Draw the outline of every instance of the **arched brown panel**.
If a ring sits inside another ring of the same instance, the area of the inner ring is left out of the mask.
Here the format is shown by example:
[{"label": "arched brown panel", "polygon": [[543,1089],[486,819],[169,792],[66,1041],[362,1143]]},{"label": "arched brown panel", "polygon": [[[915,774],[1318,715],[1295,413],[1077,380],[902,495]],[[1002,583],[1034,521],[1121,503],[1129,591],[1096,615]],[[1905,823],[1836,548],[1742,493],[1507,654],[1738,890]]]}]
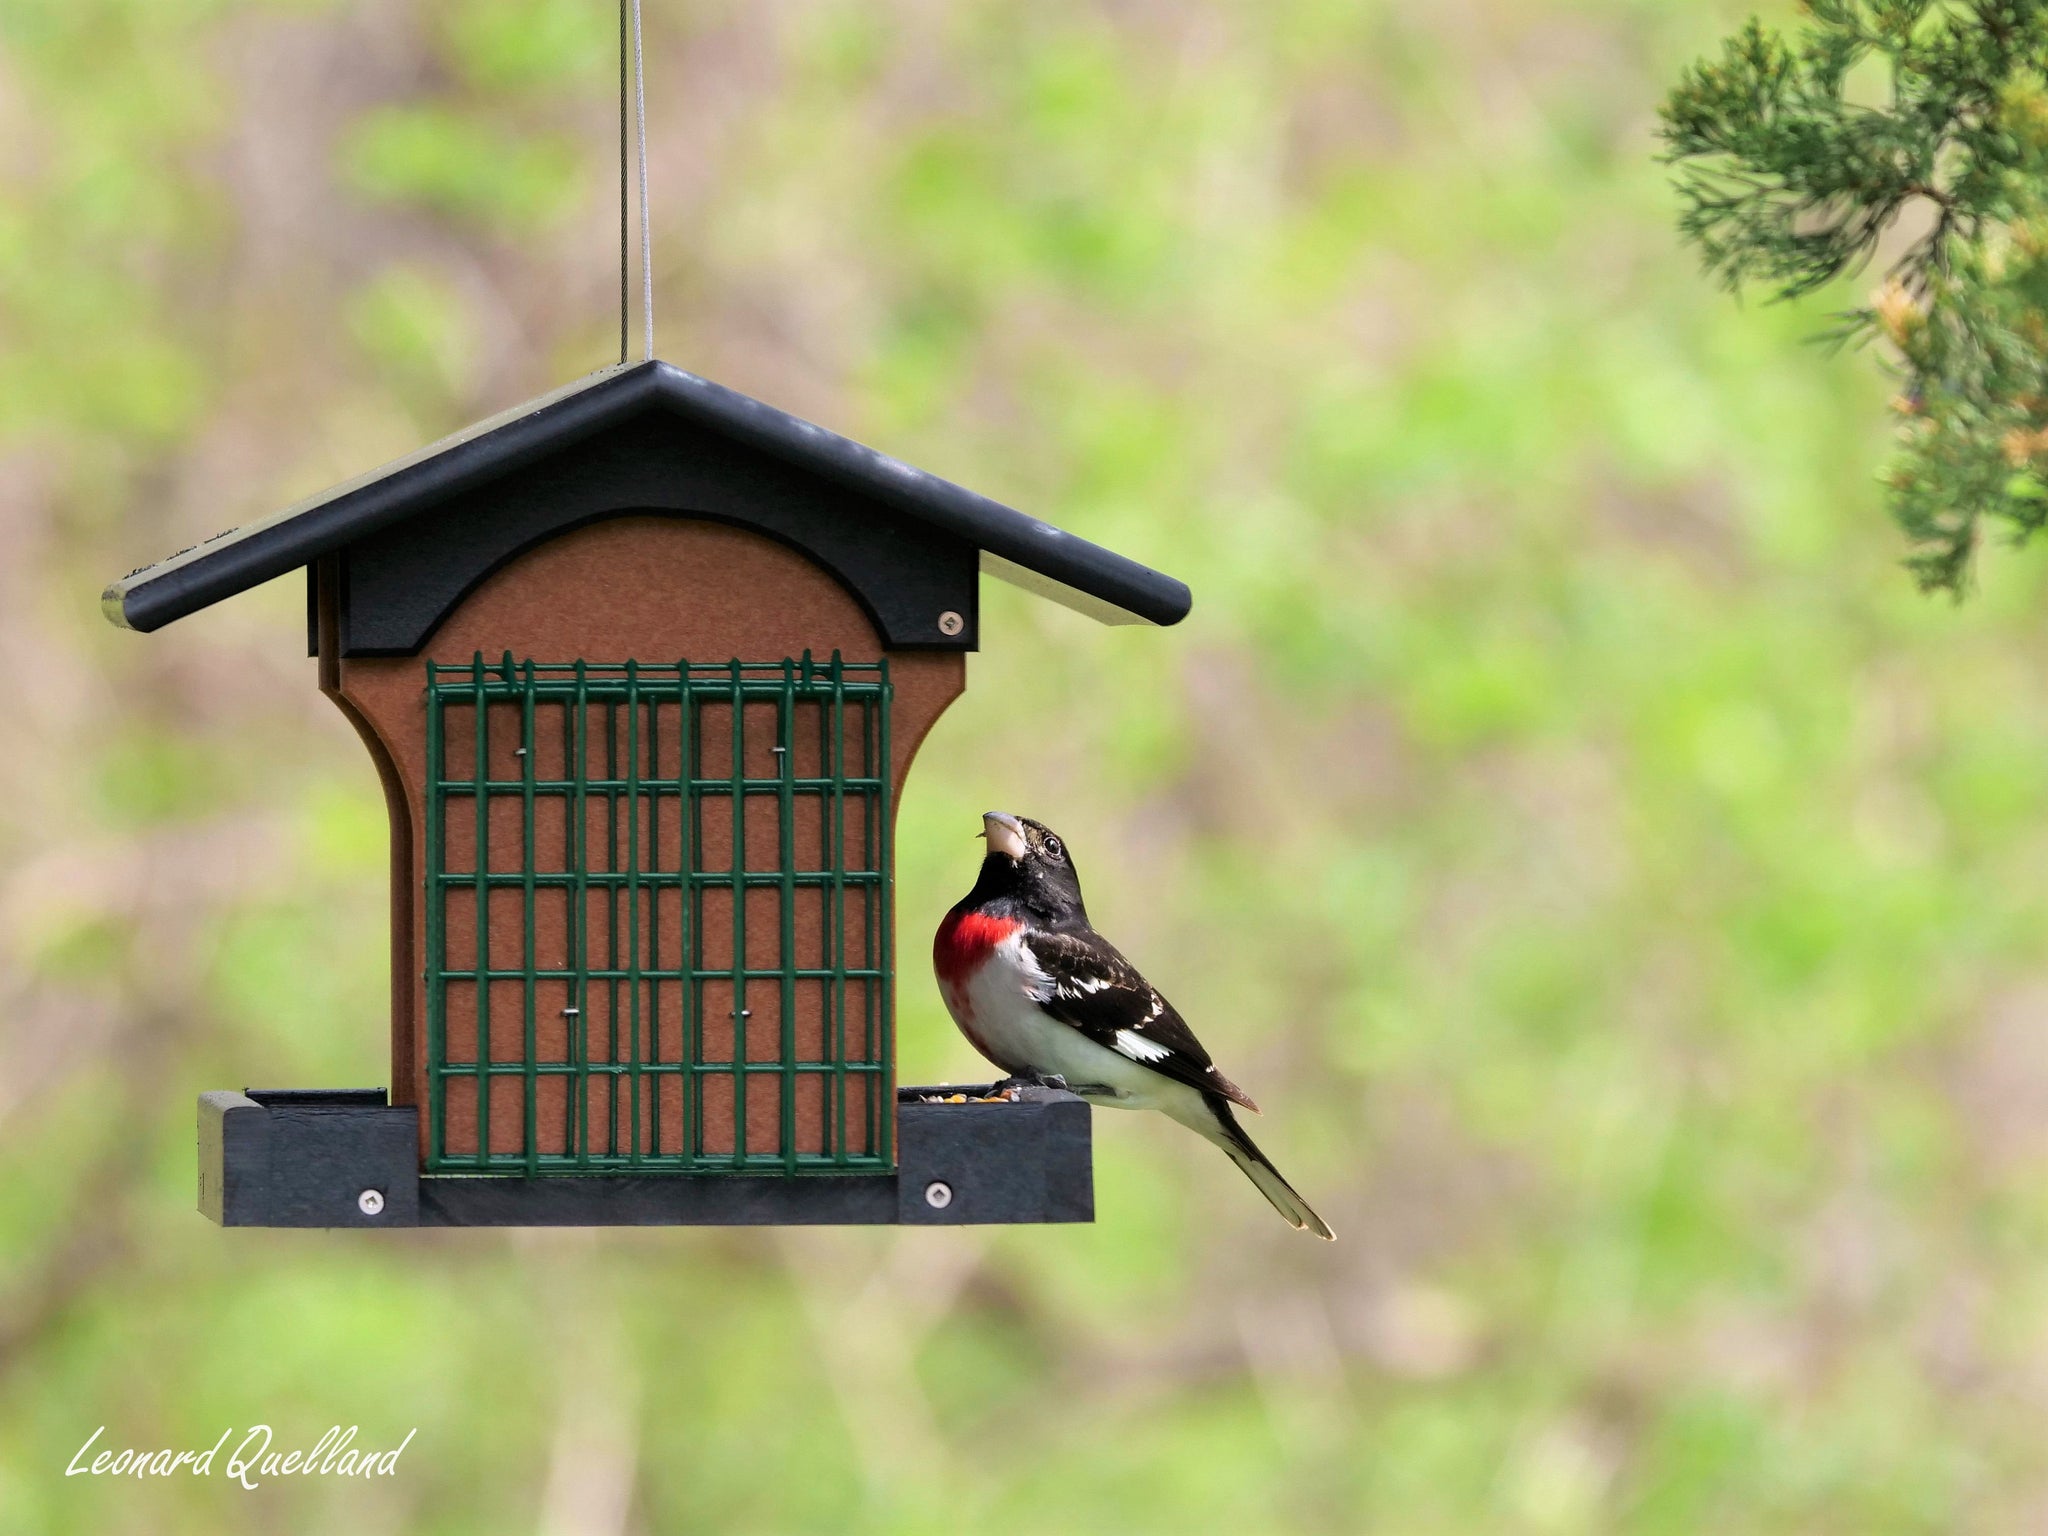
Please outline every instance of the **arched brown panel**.
[{"label": "arched brown panel", "polygon": [[773,538],[719,523],[666,517],[625,517],[585,524],[529,550],[490,575],[451,611],[418,656],[375,658],[321,655],[323,676],[336,673],[330,692],[369,742],[393,808],[394,963],[393,1051],[406,1070],[393,1078],[398,1102],[426,1103],[424,910],[417,897],[424,884],[426,745],[423,687],[425,662],[468,663],[475,654],[541,661],[770,661],[809,652],[822,660],[839,651],[849,662],[887,658],[894,690],[890,767],[897,806],[913,754],[965,683],[961,653],[889,649],[864,609],[832,574]]}]

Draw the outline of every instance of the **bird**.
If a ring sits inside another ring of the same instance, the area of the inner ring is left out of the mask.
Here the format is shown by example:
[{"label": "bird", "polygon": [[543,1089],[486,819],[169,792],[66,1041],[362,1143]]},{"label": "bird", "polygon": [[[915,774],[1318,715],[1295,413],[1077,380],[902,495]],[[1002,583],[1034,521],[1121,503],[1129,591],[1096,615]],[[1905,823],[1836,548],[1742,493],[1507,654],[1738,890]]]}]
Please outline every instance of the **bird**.
[{"label": "bird", "polygon": [[1259,1112],[1249,1095],[1223,1075],[1180,1014],[1089,921],[1073,859],[1063,840],[1040,822],[1006,812],[988,812],[982,819],[986,850],[974,887],[943,919],[934,939],[934,967],[942,1000],[968,1042],[1009,1076],[992,1093],[1033,1085],[1064,1087],[1093,1104],[1160,1111],[1220,1148],[1292,1226],[1328,1240],[1335,1234],[1242,1129],[1232,1106]]}]

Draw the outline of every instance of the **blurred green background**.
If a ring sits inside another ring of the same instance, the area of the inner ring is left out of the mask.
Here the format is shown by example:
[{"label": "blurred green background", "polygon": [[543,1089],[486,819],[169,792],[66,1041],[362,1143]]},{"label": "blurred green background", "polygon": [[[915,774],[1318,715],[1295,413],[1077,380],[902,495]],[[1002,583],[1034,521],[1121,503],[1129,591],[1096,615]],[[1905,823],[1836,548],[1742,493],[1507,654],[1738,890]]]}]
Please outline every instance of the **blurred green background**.
[{"label": "blurred green background", "polygon": [[[1198,597],[1178,630],[1108,630],[991,582],[970,691],[930,739],[902,810],[900,1064],[911,1082],[977,1072],[925,978],[923,935],[972,879],[974,814],[996,804],[1047,819],[1075,846],[1094,912],[1269,1109],[1258,1135],[1343,1235],[1333,1247],[1294,1236],[1215,1152],[1150,1117],[1097,1116],[1099,1221],[1086,1229],[223,1234],[194,1213],[193,1096],[215,1086],[376,1084],[386,1078],[383,811],[369,763],[302,656],[302,584],[288,579],[145,639],[107,627],[92,601],[106,579],[605,363],[615,338],[614,19],[606,0],[0,0],[0,665],[11,703],[0,764],[0,1531],[41,1533],[1116,1533],[2025,1532],[2048,1526],[2048,679],[2048,564],[1996,550],[1963,608],[1915,597],[1875,491],[1887,384],[1871,361],[1801,344],[1866,283],[1795,309],[1732,306],[1678,248],[1651,132],[1660,92],[1749,7],[1663,0],[649,0],[661,354],[1174,572]],[[304,1445],[337,1421],[382,1446],[419,1427],[396,1477],[372,1483],[64,1480],[79,1444],[197,1447],[257,1421]]]}]

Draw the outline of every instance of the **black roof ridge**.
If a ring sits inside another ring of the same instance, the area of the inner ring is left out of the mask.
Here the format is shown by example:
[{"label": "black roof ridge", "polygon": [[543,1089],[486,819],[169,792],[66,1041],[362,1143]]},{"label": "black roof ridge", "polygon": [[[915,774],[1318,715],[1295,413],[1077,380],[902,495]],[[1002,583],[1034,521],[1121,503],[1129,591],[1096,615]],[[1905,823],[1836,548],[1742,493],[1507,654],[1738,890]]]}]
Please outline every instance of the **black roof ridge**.
[{"label": "black roof ridge", "polygon": [[656,359],[603,368],[558,390],[508,409],[399,459],[137,570],[107,586],[101,602],[108,618],[121,627],[148,632],[223,600],[652,408],[663,408],[821,477],[866,494],[980,548],[985,570],[1112,622],[1177,623],[1193,602],[1185,584],[1135,561],[765,403]]}]

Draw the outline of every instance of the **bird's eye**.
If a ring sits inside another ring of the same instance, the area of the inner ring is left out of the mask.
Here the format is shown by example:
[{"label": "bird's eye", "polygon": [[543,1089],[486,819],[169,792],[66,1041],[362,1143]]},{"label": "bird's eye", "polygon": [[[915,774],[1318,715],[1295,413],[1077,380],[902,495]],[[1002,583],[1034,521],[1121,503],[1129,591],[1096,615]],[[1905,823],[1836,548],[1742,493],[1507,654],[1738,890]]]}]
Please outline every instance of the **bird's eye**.
[{"label": "bird's eye", "polygon": [[1064,856],[1063,844],[1057,835],[1047,834],[1042,844],[1043,850],[1048,857],[1056,862],[1062,861]]}]

